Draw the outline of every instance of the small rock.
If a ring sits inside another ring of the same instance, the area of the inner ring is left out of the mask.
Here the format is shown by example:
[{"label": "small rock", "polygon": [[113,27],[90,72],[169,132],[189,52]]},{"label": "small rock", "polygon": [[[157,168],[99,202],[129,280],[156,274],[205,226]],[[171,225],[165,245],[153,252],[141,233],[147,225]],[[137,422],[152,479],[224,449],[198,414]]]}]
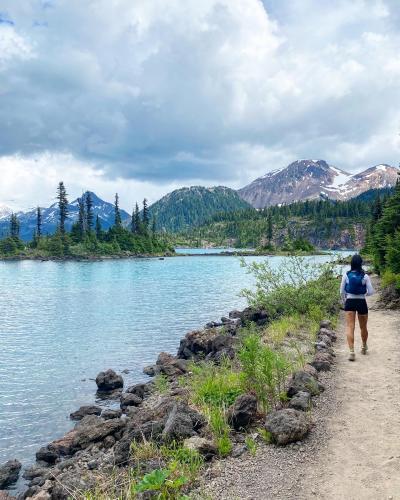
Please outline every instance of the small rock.
[{"label": "small rock", "polygon": [[76,411],[70,414],[70,419],[73,420],[80,420],[86,416],[89,415],[95,415],[99,416],[101,414],[102,410],[99,406],[91,405],[87,406],[82,406]]},{"label": "small rock", "polygon": [[251,422],[255,420],[257,413],[257,400],[255,396],[250,394],[245,394],[239,396],[234,403],[228,410],[228,414],[227,416],[229,424],[236,430],[247,427]]},{"label": "small rock", "polygon": [[332,324],[330,320],[325,319],[320,322],[320,328],[323,328],[330,329]]},{"label": "small rock", "polygon": [[96,382],[99,392],[109,392],[123,387],[123,378],[119,375],[118,375],[112,370],[110,369],[106,371],[99,373],[96,378]]},{"label": "small rock", "polygon": [[157,367],[154,365],[150,365],[143,368],[143,373],[151,377],[154,377],[158,372],[158,367]]},{"label": "small rock", "polygon": [[234,458],[237,458],[244,454],[247,450],[247,446],[245,445],[238,445],[233,448],[232,453],[231,453]]},{"label": "small rock", "polygon": [[101,417],[106,420],[117,418],[119,418],[122,416],[122,412],[120,409],[116,410],[111,409],[107,409],[102,412]]},{"label": "small rock", "polygon": [[279,445],[284,445],[302,440],[308,433],[310,429],[310,423],[309,421],[303,412],[289,408],[289,409],[278,410],[273,412],[267,416],[265,427],[268,432],[270,432],[273,442]]},{"label": "small rock", "polygon": [[10,460],[0,466],[0,489],[7,487],[15,483],[18,479],[19,475],[22,465],[18,460],[14,459],[15,460]]},{"label": "small rock", "polygon": [[293,397],[290,401],[289,406],[291,408],[296,409],[294,410],[306,411],[310,409],[311,405],[311,396],[309,392],[303,391],[301,391],[296,394]]},{"label": "small rock", "polygon": [[99,464],[97,460],[93,460],[89,461],[87,465],[89,470],[93,470],[98,469]]},{"label": "small rock", "polygon": [[307,392],[314,396],[319,395],[323,387],[314,377],[304,370],[300,370],[292,375],[287,392],[288,397],[291,398],[299,392]]},{"label": "small rock", "polygon": [[332,356],[328,353],[326,352],[318,351],[315,356],[314,359],[311,364],[318,371],[329,371],[333,362]]},{"label": "small rock", "polygon": [[218,452],[216,447],[213,442],[201,437],[195,436],[189,438],[184,441],[184,447],[185,447],[191,450],[196,451],[203,456],[206,461],[211,460]]},{"label": "small rock", "polygon": [[120,402],[120,406],[122,410],[125,410],[127,407],[132,406],[138,406],[142,403],[142,399],[136,395],[134,394],[128,393],[124,393],[121,395]]}]

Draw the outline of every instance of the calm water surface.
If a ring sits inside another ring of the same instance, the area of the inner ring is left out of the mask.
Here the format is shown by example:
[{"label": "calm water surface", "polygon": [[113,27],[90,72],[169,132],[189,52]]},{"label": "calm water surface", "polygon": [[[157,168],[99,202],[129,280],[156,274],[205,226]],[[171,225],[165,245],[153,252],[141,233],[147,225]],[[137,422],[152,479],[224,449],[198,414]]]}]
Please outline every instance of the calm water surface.
[{"label": "calm water surface", "polygon": [[[142,373],[143,366],[154,363],[159,351],[176,352],[179,339],[187,332],[246,304],[238,294],[243,287],[252,285],[252,279],[240,265],[239,259],[232,257],[194,257],[171,257],[164,260],[151,259],[121,260],[98,262],[0,262],[0,462],[16,457],[25,463],[32,462],[37,448],[62,435],[72,427],[67,415],[83,404],[94,402],[96,386],[93,380],[99,371],[110,368],[120,371],[127,369],[131,371],[123,377],[127,383],[147,379]],[[281,265],[285,257],[271,257],[270,261],[276,266]],[[266,257],[247,257],[247,261],[262,260]],[[322,262],[328,257],[313,257]]]}]

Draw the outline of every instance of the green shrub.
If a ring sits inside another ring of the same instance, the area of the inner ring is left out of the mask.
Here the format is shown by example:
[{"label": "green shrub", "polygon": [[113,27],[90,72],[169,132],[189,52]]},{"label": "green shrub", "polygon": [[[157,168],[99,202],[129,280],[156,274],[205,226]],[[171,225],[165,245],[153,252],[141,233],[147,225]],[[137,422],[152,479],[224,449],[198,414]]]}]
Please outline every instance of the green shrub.
[{"label": "green shrub", "polygon": [[242,259],[242,266],[246,267],[254,276],[256,280],[255,290],[245,290],[241,293],[246,297],[251,306],[265,308],[273,319],[286,315],[303,315],[321,318],[325,315],[332,313],[339,305],[338,281],[335,275],[333,263],[323,264],[315,264],[300,256],[291,256],[285,261],[285,265],[277,269],[273,269],[268,261],[247,263]]},{"label": "green shrub", "polygon": [[400,274],[397,274],[389,270],[387,270],[383,273],[382,278],[382,286],[385,288],[394,285],[395,289],[400,293]]},{"label": "green shrub", "polygon": [[207,362],[195,364],[191,367],[192,375],[190,382],[193,402],[199,405],[214,406],[218,407],[231,405],[242,391],[241,386],[239,373],[233,369],[230,361],[225,361],[219,366]]},{"label": "green shrub", "polygon": [[285,379],[291,370],[292,365],[284,354],[278,352],[263,344],[259,335],[254,330],[250,330],[250,332],[246,333],[242,341],[242,347],[238,354],[242,367],[242,371],[241,376],[244,389],[250,392],[254,392],[264,411],[266,411],[277,404],[280,400],[280,395],[284,390]]}]

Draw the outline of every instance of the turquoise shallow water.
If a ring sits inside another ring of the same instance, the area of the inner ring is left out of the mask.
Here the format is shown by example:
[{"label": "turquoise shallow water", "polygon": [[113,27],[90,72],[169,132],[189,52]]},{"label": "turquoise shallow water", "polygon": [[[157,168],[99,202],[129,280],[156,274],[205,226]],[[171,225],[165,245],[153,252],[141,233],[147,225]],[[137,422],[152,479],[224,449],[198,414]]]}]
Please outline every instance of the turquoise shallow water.
[{"label": "turquoise shallow water", "polygon": [[[175,354],[180,339],[186,332],[227,314],[231,309],[243,307],[246,303],[238,296],[241,289],[252,284],[252,280],[235,257],[193,257],[157,259],[121,260],[98,262],[0,262],[0,463],[11,458],[19,458],[25,463],[32,461],[38,448],[69,430],[71,426],[68,415],[82,404],[93,402],[96,388],[93,378],[103,369],[131,370],[124,378],[127,383],[147,379],[142,373],[143,366],[154,362],[159,352],[164,350]],[[285,257],[270,258],[274,266],[281,266]],[[261,257],[246,257],[248,261],[265,259]],[[315,257],[317,261],[327,257]]]}]

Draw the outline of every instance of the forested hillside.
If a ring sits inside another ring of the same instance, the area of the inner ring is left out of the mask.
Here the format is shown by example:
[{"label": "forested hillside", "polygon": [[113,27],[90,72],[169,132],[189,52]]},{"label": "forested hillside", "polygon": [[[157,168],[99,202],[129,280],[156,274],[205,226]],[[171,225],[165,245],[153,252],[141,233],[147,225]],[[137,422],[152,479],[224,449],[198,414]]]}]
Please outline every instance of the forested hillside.
[{"label": "forested hillside", "polygon": [[391,190],[374,190],[348,201],[339,201],[325,200],[298,202],[289,205],[275,206],[259,211],[253,209],[241,210],[230,213],[217,214],[204,225],[181,234],[181,239],[199,246],[210,244],[215,245],[229,245],[237,248],[251,247],[255,248],[262,247],[266,248],[274,246],[285,247],[290,246],[290,242],[300,239],[306,239],[313,245],[319,248],[360,248],[364,245],[367,225],[370,217],[372,206],[376,199],[383,200]]},{"label": "forested hillside", "polygon": [[149,207],[150,216],[155,218],[157,229],[169,232],[181,231],[193,226],[198,226],[218,213],[224,213],[243,209],[250,208],[249,204],[240,198],[234,190],[221,186],[209,188],[197,186],[175,190],[164,197]]}]

